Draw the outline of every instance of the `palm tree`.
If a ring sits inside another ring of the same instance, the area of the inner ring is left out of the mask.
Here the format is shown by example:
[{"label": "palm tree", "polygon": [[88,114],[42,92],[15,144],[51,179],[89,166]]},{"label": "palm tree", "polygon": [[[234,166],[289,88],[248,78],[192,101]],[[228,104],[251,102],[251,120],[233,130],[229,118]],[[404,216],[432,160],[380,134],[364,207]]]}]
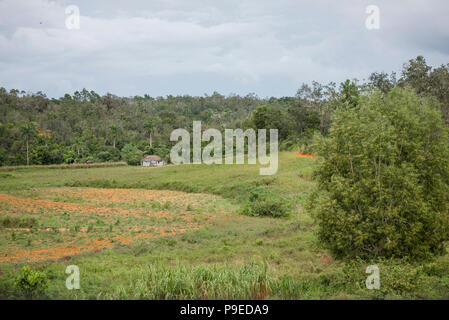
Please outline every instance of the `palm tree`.
[{"label": "palm tree", "polygon": [[112,125],[108,128],[111,130],[113,137],[113,147],[116,148],[116,140],[118,132],[118,127],[116,125]]},{"label": "palm tree", "polygon": [[150,147],[152,147],[152,136],[154,128],[154,124],[152,120],[148,120],[144,125],[144,128],[149,131],[150,139]]},{"label": "palm tree", "polygon": [[80,157],[80,151],[83,151],[84,141],[82,137],[76,137],[75,139],[74,137],[72,144],[75,148],[77,152],[77,159],[81,158]]},{"label": "palm tree", "polygon": [[27,166],[29,166],[29,143],[32,137],[34,137],[36,134],[36,123],[34,122],[27,122],[29,123],[25,123],[20,126],[21,135],[26,139],[26,152]]}]

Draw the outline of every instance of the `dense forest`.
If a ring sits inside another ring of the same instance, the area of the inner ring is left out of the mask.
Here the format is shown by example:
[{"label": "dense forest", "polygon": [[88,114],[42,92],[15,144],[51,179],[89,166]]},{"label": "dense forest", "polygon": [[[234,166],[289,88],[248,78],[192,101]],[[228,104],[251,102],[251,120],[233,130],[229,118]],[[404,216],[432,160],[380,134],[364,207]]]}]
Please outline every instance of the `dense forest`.
[{"label": "dense forest", "polygon": [[157,154],[168,160],[170,148],[173,143],[169,141],[171,131],[177,128],[191,129],[193,120],[202,120],[202,129],[215,128],[222,130],[226,128],[279,128],[280,148],[286,150],[297,148],[307,149],[310,139],[316,132],[326,136],[331,123],[333,111],[340,105],[357,105],[360,96],[376,90],[386,93],[396,86],[410,86],[421,96],[433,97],[439,101],[445,123],[449,124],[449,64],[436,67],[429,66],[423,57],[419,56],[404,64],[399,78],[393,73],[373,72],[366,81],[348,80],[340,84],[331,83],[324,85],[316,82],[302,85],[294,97],[261,98],[253,94],[224,96],[216,92],[203,97],[181,96],[152,97],[148,95],[131,97],[118,97],[110,93],[101,96],[95,92],[84,89],[57,99],[49,99],[43,92],[29,93],[13,89],[9,91],[0,87],[0,166],[119,161],[123,160],[137,164],[135,160],[145,154]]}]

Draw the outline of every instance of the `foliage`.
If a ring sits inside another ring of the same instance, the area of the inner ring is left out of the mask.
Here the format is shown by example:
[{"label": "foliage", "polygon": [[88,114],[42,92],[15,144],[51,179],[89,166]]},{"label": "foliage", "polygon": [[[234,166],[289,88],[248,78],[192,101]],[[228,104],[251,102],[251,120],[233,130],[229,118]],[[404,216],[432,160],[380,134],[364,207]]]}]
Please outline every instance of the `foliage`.
[{"label": "foliage", "polygon": [[328,137],[319,139],[315,148],[322,160],[316,172],[318,184],[310,200],[310,207],[317,221],[319,239],[338,257],[408,257],[414,259],[424,259],[444,253],[444,242],[448,240],[449,170],[449,139],[448,130],[443,123],[435,101],[425,98],[420,98],[412,90],[396,88],[385,95],[378,92],[364,98],[357,107],[343,106],[335,112],[333,124]]},{"label": "foliage", "polygon": [[379,271],[380,288],[377,290],[373,290],[374,297],[378,299],[382,299],[388,296],[393,297],[398,297],[405,296],[413,292],[417,292],[424,284],[422,283],[426,277],[423,273],[423,266],[411,264],[405,260],[381,259],[377,259],[377,261],[369,263],[359,260],[355,260],[345,263],[343,271],[344,273],[342,280],[352,286],[354,290],[361,291],[366,290],[366,279],[369,274],[366,273],[367,266],[371,264],[376,266]]},{"label": "foliage", "polygon": [[249,216],[262,216],[281,217],[285,217],[290,215],[291,203],[286,199],[282,197],[271,194],[264,189],[260,188],[253,190],[250,194],[249,199],[245,205],[241,208],[241,214]]},{"label": "foliage", "polygon": [[162,264],[155,264],[149,265],[147,269],[142,269],[139,276],[129,288],[125,289],[119,287],[109,298],[121,299],[126,298],[133,297],[137,299],[197,299],[259,299],[264,298],[269,294],[270,283],[272,279],[268,273],[266,264],[251,263],[238,268],[230,267],[225,265],[199,266],[189,268],[185,266],[179,265],[175,267],[169,267]]},{"label": "foliage", "polygon": [[287,137],[290,130],[290,124],[287,116],[281,109],[271,106],[267,105],[263,105],[256,108],[252,113],[248,123],[254,130],[261,129],[267,129],[267,134],[269,137],[269,129],[279,129],[279,138],[283,140]]},{"label": "foliage", "polygon": [[26,298],[31,299],[35,297],[44,293],[48,286],[47,281],[45,274],[40,272],[31,270],[29,266],[24,266],[21,271],[21,272],[14,283],[14,285]]},{"label": "foliage", "polygon": [[444,119],[449,125],[449,64],[434,68],[428,65],[423,57],[418,56],[404,65],[400,79],[396,80],[396,75],[375,72],[370,75],[367,82],[359,85],[357,80],[348,80],[337,86],[334,82],[324,85],[313,81],[311,85],[302,84],[295,96],[260,98],[253,94],[242,96],[234,95],[224,96],[218,93],[197,97],[187,95],[181,96],[152,97],[148,95],[131,97],[118,97],[109,93],[103,96],[85,89],[56,99],[49,99],[42,92],[28,93],[0,88],[0,166],[70,163],[83,163],[88,159],[95,161],[122,161],[120,152],[126,144],[134,144],[145,154],[156,154],[169,161],[169,151],[174,143],[169,140],[170,134],[176,128],[192,129],[192,120],[201,120],[204,129],[215,128],[223,132],[225,128],[279,129],[279,148],[292,151],[296,149],[309,150],[311,138],[316,130],[326,136],[331,125],[333,112],[338,105],[346,105],[354,107],[362,96],[376,89],[386,93],[397,86],[410,86],[421,96],[433,96],[439,100]]},{"label": "foliage", "polygon": [[[42,93],[33,94],[0,88],[0,160],[0,165],[6,166],[27,164],[26,146],[28,141],[29,151],[29,164],[82,163],[90,157],[96,161],[121,161],[120,152],[126,144],[138,145],[141,140],[146,142],[147,148],[138,148],[145,152],[155,152],[162,157],[166,158],[173,143],[169,139],[171,131],[177,128],[185,128],[191,131],[192,121],[201,119],[204,126],[221,129],[228,128],[241,127],[241,122],[259,105],[263,104],[267,101],[252,95],[243,96],[231,95],[227,97],[217,93],[202,97],[184,96],[150,97],[149,95],[124,98],[108,94],[102,97],[95,92],[84,89],[71,95],[67,94],[58,99],[49,99]],[[34,129],[25,131],[20,129],[27,126]],[[148,150],[150,146],[156,150]]]},{"label": "foliage", "polygon": [[125,145],[121,152],[121,155],[124,160],[130,165],[139,165],[141,161],[142,157],[142,153],[135,145],[131,144],[126,144],[128,145]]},{"label": "foliage", "polygon": [[0,225],[7,228],[29,228],[33,227],[36,223],[36,218],[32,217],[22,217],[8,216],[4,216],[0,218]]},{"label": "foliage", "polygon": [[421,96],[432,96],[437,98],[441,104],[441,110],[446,124],[449,124],[449,64],[434,68],[426,64],[426,60],[422,56],[418,56],[416,59],[412,59],[407,63],[403,65],[402,76],[398,83],[399,86],[410,86]]}]

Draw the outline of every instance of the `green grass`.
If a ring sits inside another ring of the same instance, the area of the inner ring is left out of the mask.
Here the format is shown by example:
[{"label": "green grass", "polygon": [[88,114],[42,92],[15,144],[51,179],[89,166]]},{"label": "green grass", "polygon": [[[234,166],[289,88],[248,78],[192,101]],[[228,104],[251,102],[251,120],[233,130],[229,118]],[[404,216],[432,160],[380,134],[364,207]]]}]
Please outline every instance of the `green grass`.
[{"label": "green grass", "polygon": [[[31,268],[46,274],[49,286],[42,298],[56,299],[253,299],[257,298],[276,299],[399,299],[403,298],[424,299],[449,299],[449,255],[444,256],[423,265],[415,265],[400,261],[377,261],[381,278],[381,290],[367,290],[364,283],[367,276],[365,269],[371,262],[358,261],[350,264],[331,259],[317,240],[312,218],[303,208],[304,201],[314,184],[311,178],[314,164],[314,159],[298,158],[290,153],[281,153],[278,174],[267,177],[259,176],[257,166],[241,165],[214,165],[169,166],[155,169],[136,167],[95,168],[71,170],[24,169],[11,172],[1,180],[0,192],[35,199],[48,198],[63,203],[90,204],[87,200],[68,195],[42,195],[42,188],[75,186],[88,187],[164,189],[214,194],[224,198],[218,203],[200,204],[130,201],[120,203],[112,200],[104,205],[111,208],[156,210],[165,209],[193,214],[198,210],[226,211],[228,218],[215,220],[199,229],[181,234],[142,240],[124,244],[118,243],[113,247],[97,252],[85,253],[61,259],[29,264]],[[290,199],[293,205],[292,214],[285,218],[240,216],[238,212],[255,188],[264,188],[268,193]],[[0,298],[24,298],[13,284],[24,264],[0,263]],[[65,268],[69,265],[77,265],[80,270],[80,290],[67,290]],[[112,225],[115,230],[133,222],[119,218],[105,224],[104,233]],[[14,231],[16,239],[25,247],[28,238],[24,231]],[[11,231],[4,226],[0,233],[10,235],[3,243],[11,243]],[[48,243],[53,243],[62,235],[50,232]],[[93,222],[94,231],[101,226],[101,219]],[[48,218],[43,216],[36,220],[40,223]]]},{"label": "green grass", "polygon": [[[76,170],[37,169],[33,168],[16,170],[3,178],[0,187],[0,191],[17,191],[41,187],[61,187],[65,186],[82,187],[119,188],[165,189],[189,192],[209,193],[240,201],[245,200],[249,192],[256,187],[268,188],[273,192],[289,197],[296,198],[309,190],[313,184],[310,178],[310,174],[314,161],[313,159],[295,157],[294,153],[280,153],[280,166],[277,174],[273,176],[259,176],[259,165],[207,165],[203,164],[197,165],[171,165],[159,168],[138,167],[128,166],[101,168],[80,168]],[[301,173],[299,169],[309,171],[307,174]]]},{"label": "green grass", "polygon": [[[27,165],[13,166],[0,166],[0,172],[5,171],[12,171],[24,169],[68,169],[89,168],[112,167],[123,166],[127,166],[126,162],[104,162],[100,163],[87,163],[67,164],[63,164],[41,165],[33,165],[25,166]],[[8,174],[0,173],[0,178]]]},{"label": "green grass", "polygon": [[[226,202],[212,195],[202,194],[188,194],[177,192],[165,192],[141,190],[123,190],[118,194],[116,188],[99,194],[99,189],[85,188],[40,188],[20,191],[21,197],[0,198],[0,227],[3,227],[0,236],[0,263],[6,256],[12,262],[30,261],[30,254],[26,254],[21,257],[16,256],[18,251],[53,248],[59,245],[58,252],[41,252],[41,256],[46,255],[51,257],[77,253],[90,249],[88,245],[94,246],[100,249],[116,242],[133,242],[140,238],[158,237],[163,233],[174,234],[195,229],[217,216],[221,217],[235,209]],[[68,253],[62,251],[70,248],[74,249]],[[42,260],[38,257],[33,257],[33,261]],[[186,209],[191,205],[191,210]]]}]

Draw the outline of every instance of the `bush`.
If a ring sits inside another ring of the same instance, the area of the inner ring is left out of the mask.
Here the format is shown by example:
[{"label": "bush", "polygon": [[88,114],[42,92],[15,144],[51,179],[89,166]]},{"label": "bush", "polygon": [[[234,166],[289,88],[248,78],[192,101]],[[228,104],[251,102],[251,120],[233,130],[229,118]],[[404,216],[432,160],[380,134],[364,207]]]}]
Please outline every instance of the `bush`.
[{"label": "bush", "polygon": [[250,192],[249,200],[246,203],[241,210],[241,214],[251,216],[262,216],[281,217],[285,217],[290,214],[291,204],[287,199],[280,197],[276,197],[270,194],[262,189],[257,189]]},{"label": "bush", "polygon": [[105,146],[103,150],[97,153],[96,157],[102,162],[116,161],[120,160],[120,153],[119,149],[115,148],[111,146]]},{"label": "bush", "polygon": [[7,216],[0,218],[0,225],[6,228],[29,228],[33,227],[36,223],[36,219],[32,217],[22,217]]},{"label": "bush", "polygon": [[[448,265],[441,261],[430,263],[410,263],[403,259],[386,259],[380,258],[375,261],[369,262],[356,259],[345,263],[343,269],[343,274],[336,275],[337,281],[345,285],[345,290],[354,294],[373,299],[439,299],[448,297],[449,282],[448,273]],[[366,285],[367,278],[370,274],[366,272],[367,267],[372,264],[377,265],[379,272],[379,280],[380,288],[376,290],[367,290]]]},{"label": "bush", "polygon": [[329,136],[318,140],[315,147],[321,160],[315,173],[318,183],[310,199],[309,206],[318,225],[318,237],[337,257],[360,258],[393,257],[407,257],[418,260],[444,253],[444,243],[449,237],[449,219],[448,215],[449,195],[449,138],[448,129],[443,123],[441,115],[432,99],[419,98],[412,90],[396,88],[385,95],[378,92],[362,98],[359,105],[342,107],[336,110]]},{"label": "bush", "polygon": [[26,298],[31,299],[39,295],[42,295],[48,286],[47,281],[45,274],[36,271],[32,271],[28,266],[23,266],[21,273],[18,277],[14,283],[14,285]]},{"label": "bush", "polygon": [[123,159],[124,160],[130,165],[139,165],[141,161],[142,157],[142,151],[139,150],[135,145],[131,144],[126,144],[123,148],[121,152],[121,155]]},{"label": "bush", "polygon": [[105,151],[104,151],[97,153],[97,157],[100,161],[105,162],[110,161],[112,157],[112,156],[109,152]]}]

